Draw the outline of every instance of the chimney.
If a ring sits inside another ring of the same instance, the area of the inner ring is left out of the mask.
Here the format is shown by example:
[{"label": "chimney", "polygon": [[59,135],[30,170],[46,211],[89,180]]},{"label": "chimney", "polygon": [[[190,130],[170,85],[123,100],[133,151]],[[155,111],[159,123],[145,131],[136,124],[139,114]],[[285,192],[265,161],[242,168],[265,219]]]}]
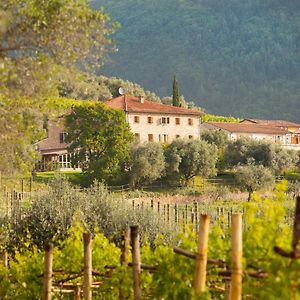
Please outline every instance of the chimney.
[{"label": "chimney", "polygon": [[143,96],[139,96],[140,102],[141,103],[143,104],[144,102],[144,97]]}]

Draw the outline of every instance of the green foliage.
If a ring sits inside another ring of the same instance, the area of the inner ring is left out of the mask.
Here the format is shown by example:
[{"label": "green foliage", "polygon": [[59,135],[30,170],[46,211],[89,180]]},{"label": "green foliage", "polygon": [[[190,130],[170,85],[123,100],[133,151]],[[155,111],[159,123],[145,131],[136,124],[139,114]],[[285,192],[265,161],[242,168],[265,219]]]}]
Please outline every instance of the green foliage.
[{"label": "green foliage", "polygon": [[[43,260],[44,252],[35,248],[21,252],[17,251],[13,260],[10,261],[10,267],[8,271],[1,267],[1,273],[3,276],[0,285],[0,292],[4,299],[40,299],[42,288]],[[80,223],[76,223],[68,230],[68,237],[59,246],[54,249],[53,266],[53,270],[62,270],[67,274],[81,273],[83,269],[83,249],[82,236],[84,229]],[[96,232],[93,237],[93,250],[92,254],[93,258],[93,269],[104,271],[105,265],[119,265],[120,250],[115,244],[111,243],[105,238],[103,234]],[[108,293],[110,297],[118,291],[117,287],[111,288],[111,284],[109,279],[104,279],[100,289],[96,290],[96,295],[103,297]],[[82,275],[77,278],[70,281],[74,283],[82,281]],[[60,275],[54,278],[59,281],[67,276]]]},{"label": "green foliage", "polygon": [[234,141],[229,142],[224,154],[224,160],[228,167],[234,167],[240,165],[254,164],[258,165],[262,165],[269,168],[273,170],[276,175],[282,174],[286,171],[290,169],[294,168],[299,159],[296,151],[284,149],[278,145],[269,142],[263,141],[258,141],[251,139],[241,138]]},{"label": "green foliage", "polygon": [[165,169],[165,160],[162,146],[158,143],[151,142],[140,145],[134,145],[131,150],[130,159],[130,169],[129,173],[131,184],[135,187],[139,186],[143,184],[149,184],[158,179],[161,178]]},{"label": "green foliage", "polygon": [[177,181],[182,181],[186,185],[190,179],[197,175],[208,177],[215,174],[215,166],[217,158],[217,154],[216,147],[207,143],[207,142],[199,140],[187,140],[177,139],[172,142],[167,148],[165,152],[166,166],[166,175],[169,179]]},{"label": "green foliage", "polygon": [[228,137],[223,131],[209,130],[203,130],[201,133],[201,139],[209,143],[209,144],[213,144],[217,146],[219,150],[224,150],[227,145],[228,141]]},{"label": "green foliage", "polygon": [[174,75],[173,80],[173,89],[172,102],[173,106],[179,107],[180,105],[181,107],[180,98],[179,85],[178,81],[176,77],[176,75]]},{"label": "green foliage", "polygon": [[90,188],[82,189],[72,186],[66,179],[59,177],[55,177],[49,184],[49,189],[32,197],[30,204],[23,208],[23,218],[17,223],[14,222],[14,215],[7,223],[6,219],[0,220],[3,225],[3,231],[8,226],[11,230],[8,231],[5,246],[13,252],[17,249],[32,248],[34,245],[41,249],[50,242],[57,245],[69,235],[68,231],[74,220],[79,220],[84,224],[85,228],[92,232],[99,229],[104,234],[111,239],[118,240],[122,230],[130,225],[139,224],[141,229],[141,235],[143,239],[146,235],[152,243],[159,232],[163,232],[167,240],[171,233],[159,223],[157,214],[148,208],[133,210],[131,203],[126,201],[122,198],[118,198],[109,193],[106,187],[101,183],[95,182]]},{"label": "green foliage", "polygon": [[236,182],[242,190],[246,190],[249,194],[248,201],[250,201],[252,193],[257,190],[260,189],[274,185],[274,177],[271,171],[263,166],[261,165],[249,165],[247,166],[242,166],[237,169],[237,171],[235,175]]},{"label": "green foliage", "polygon": [[62,70],[66,71],[78,66],[88,68],[92,66],[97,67],[104,54],[111,48],[111,42],[108,36],[114,31],[115,25],[110,22],[108,16],[101,11],[95,11],[90,8],[88,1],[82,0],[75,1],[71,0],[62,1],[52,0],[43,1],[31,0],[10,0],[0,3],[0,11],[4,11],[8,20],[2,24],[0,48],[0,58],[4,76],[5,91],[9,96],[23,95],[21,96],[53,95],[56,88],[57,76]]},{"label": "green foliage", "polygon": [[44,133],[42,129],[42,113],[39,105],[37,101],[23,98],[18,100],[14,99],[9,99],[0,95],[0,173],[8,175],[15,175],[21,172],[26,175],[28,175],[32,169],[37,155],[32,144],[43,137]]},{"label": "green foliage", "polygon": [[224,1],[220,0],[207,1],[183,0],[156,0],[149,2],[138,0],[94,0],[91,5],[96,8],[103,7],[122,25],[115,36],[120,51],[110,57],[114,63],[105,65],[104,71],[108,75],[115,75],[135,81],[163,96],[171,94],[170,79],[175,72],[180,80],[181,91],[187,99],[194,100],[196,104],[215,114],[231,115],[244,117],[269,118],[277,117],[299,121],[299,72],[298,29],[300,25],[300,6],[298,1],[269,0],[265,1],[233,0]]},{"label": "green foliage", "polygon": [[133,136],[125,119],[125,114],[121,111],[108,108],[101,103],[94,103],[89,105],[74,107],[71,113],[66,118],[66,131],[68,134],[66,141],[70,143],[69,151],[75,154],[73,161],[74,166],[79,162],[83,172],[88,176],[90,183],[95,179],[106,179],[114,173],[119,167],[121,162],[128,158],[130,142],[133,140]]},{"label": "green foliage", "polygon": [[[278,295],[283,299],[297,299],[300,295],[299,284],[299,260],[292,260],[280,256],[273,251],[273,246],[278,246],[288,251],[291,246],[291,223],[287,216],[286,182],[281,182],[276,188],[274,195],[269,198],[262,199],[255,193],[251,202],[245,203],[223,202],[225,210],[238,206],[239,210],[243,209],[243,269],[245,273],[243,277],[243,298],[252,297],[258,299],[277,299]],[[149,243],[146,235],[142,236],[141,260],[144,264],[153,265],[158,267],[156,272],[152,274],[147,271],[142,270],[142,298],[187,299],[224,299],[223,293],[216,291],[215,286],[223,287],[224,283],[218,273],[221,269],[211,265],[207,265],[207,292],[198,296],[193,293],[193,278],[195,266],[195,261],[174,253],[173,244],[192,252],[197,252],[197,234],[188,225],[184,231],[178,234],[171,244],[166,243],[165,237],[156,232],[155,236],[156,240]],[[39,299],[41,294],[41,287],[43,267],[43,252],[34,247],[21,251],[17,248],[9,269],[1,268],[0,296],[5,299]],[[98,299],[128,299],[133,297],[133,290],[132,269],[119,265],[120,249],[99,232],[96,227],[91,227],[93,232],[93,269],[105,273],[104,265],[116,265],[111,277],[99,277],[102,283],[98,289],[94,289],[93,298]],[[54,250],[53,269],[79,273],[83,268],[83,251],[82,234],[88,230],[86,221],[72,223],[66,236]],[[228,215],[224,215],[210,223],[208,249],[208,259],[224,259],[226,264],[230,266],[230,229],[225,226],[224,219]],[[102,186],[95,186],[88,196],[92,203],[101,193]],[[268,277],[259,279],[250,277],[246,274],[258,270],[268,273]],[[104,222],[108,224],[112,214],[117,207],[110,206],[112,213]],[[64,278],[68,275],[55,275],[55,282]],[[69,280],[74,283],[82,282],[82,277]],[[62,299],[68,299],[69,295],[56,295]],[[104,209],[103,216],[108,212]],[[98,281],[98,276],[93,278]],[[102,206],[96,214],[102,210]],[[111,221],[116,222],[117,218]]]},{"label": "green foliage", "polygon": [[202,131],[201,132],[201,140],[203,140],[211,144],[216,146],[218,150],[218,155],[217,166],[218,172],[223,171],[225,168],[224,154],[228,143],[228,137],[223,131],[209,130],[204,130]]},{"label": "green foliage", "polygon": [[204,122],[222,122],[233,123],[237,123],[241,121],[239,120],[241,119],[230,116],[223,116],[208,114],[204,114],[206,115],[201,116],[201,121]]},{"label": "green foliage", "polygon": [[63,97],[86,100],[97,100],[102,101],[110,99],[119,96],[118,88],[122,87],[125,90],[126,94],[137,96],[143,96],[147,100],[157,102],[161,102],[160,98],[156,94],[149,91],[143,89],[139,84],[135,83],[115,77],[111,77],[99,76],[94,75],[85,73],[79,73],[77,74],[64,74],[60,80],[59,88],[59,95]]}]

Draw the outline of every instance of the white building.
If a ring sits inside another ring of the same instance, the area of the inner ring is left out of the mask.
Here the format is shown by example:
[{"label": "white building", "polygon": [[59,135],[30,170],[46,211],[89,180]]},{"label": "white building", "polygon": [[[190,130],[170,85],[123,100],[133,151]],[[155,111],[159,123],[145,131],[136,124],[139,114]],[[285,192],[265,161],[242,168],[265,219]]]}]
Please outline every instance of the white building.
[{"label": "white building", "polygon": [[269,141],[278,144],[287,149],[300,150],[300,125],[295,123],[279,120],[244,120],[239,123],[211,122],[205,122],[201,124],[202,130],[206,129],[213,130],[220,130],[226,133],[230,140],[235,140],[241,137],[248,137],[252,139]]},{"label": "white building", "polygon": [[107,101],[103,103],[111,108],[123,110],[126,115],[126,119],[137,140],[141,142],[153,141],[157,142],[168,143],[177,138],[200,139],[200,117],[203,113],[199,111],[185,108],[172,106],[144,100],[142,97],[135,97],[127,95],[123,95]]},{"label": "white building", "polygon": [[[202,113],[198,111],[184,108],[171,106],[144,100],[143,98],[124,95],[106,101],[104,104],[113,109],[120,109],[124,111],[126,118],[135,137],[140,142],[145,142],[152,141],[164,143],[168,143],[177,138],[200,139],[200,117]],[[42,157],[37,167],[38,170],[48,170],[57,169],[66,170],[71,169],[71,157],[67,150],[67,145],[65,142],[65,135],[63,122],[61,119],[60,122],[50,122],[48,128],[48,134],[47,138],[37,143],[36,146]]]}]

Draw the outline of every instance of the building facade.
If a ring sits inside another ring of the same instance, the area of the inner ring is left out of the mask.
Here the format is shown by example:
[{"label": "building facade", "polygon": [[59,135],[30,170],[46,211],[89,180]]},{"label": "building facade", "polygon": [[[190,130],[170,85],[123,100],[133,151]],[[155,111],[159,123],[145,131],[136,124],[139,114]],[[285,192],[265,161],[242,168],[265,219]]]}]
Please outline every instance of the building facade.
[{"label": "building facade", "polygon": [[[300,130],[299,124],[293,123],[286,121],[281,121],[279,126],[275,121],[277,120],[259,120],[260,122],[255,122],[244,120],[239,123],[210,122],[205,122],[201,124],[202,130],[206,129],[213,130],[220,130],[226,133],[230,140],[235,140],[242,137],[247,137],[256,140],[262,140],[271,142],[279,145],[287,149],[300,150],[300,131],[298,133],[298,126]],[[287,126],[286,127],[287,123],[293,124],[293,129]]]},{"label": "building facade", "polygon": [[[153,142],[169,143],[178,138],[195,139],[200,139],[200,120],[201,112],[194,110],[147,101],[140,97],[136,97],[123,95],[107,101],[103,103],[110,108],[123,110],[127,121],[137,141],[141,143],[155,141]],[[48,127],[48,134],[47,138],[36,143],[36,149],[41,155],[41,159],[37,164],[36,169],[41,171],[46,170],[53,170],[57,169],[64,170],[68,170],[72,169],[71,164],[71,154],[69,154],[67,149],[68,145],[65,142],[66,132],[65,134],[63,118],[57,122],[49,122]]]},{"label": "building facade", "polygon": [[126,115],[126,119],[137,141],[142,142],[147,142],[151,141],[165,143],[169,143],[178,138],[200,139],[200,117],[202,113],[198,111],[184,108],[171,106],[144,100],[142,97],[136,97],[125,95],[123,95],[105,102],[105,104],[111,108],[123,110]]}]

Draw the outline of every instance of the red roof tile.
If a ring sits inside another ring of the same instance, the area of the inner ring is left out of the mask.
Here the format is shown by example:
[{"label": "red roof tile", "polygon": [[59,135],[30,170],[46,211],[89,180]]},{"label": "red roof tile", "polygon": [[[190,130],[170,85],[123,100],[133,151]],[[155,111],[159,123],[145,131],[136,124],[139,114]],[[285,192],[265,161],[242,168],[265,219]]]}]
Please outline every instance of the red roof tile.
[{"label": "red roof tile", "polygon": [[227,131],[237,133],[255,133],[276,134],[286,134],[290,132],[288,130],[273,126],[262,125],[254,123],[234,123],[214,122],[206,122],[206,123]]},{"label": "red roof tile", "polygon": [[173,114],[177,114],[192,115],[199,116],[204,114],[200,111],[167,105],[162,104],[155,102],[144,100],[142,104],[141,98],[127,95],[123,95],[106,101],[105,100],[104,104],[111,108],[116,109],[121,109],[128,112],[145,113]]},{"label": "red roof tile", "polygon": [[245,119],[241,121],[241,123],[248,122],[249,122],[261,125],[268,125],[278,127],[296,127],[300,128],[300,124],[299,124],[292,122],[284,120],[272,120],[254,119]]}]

